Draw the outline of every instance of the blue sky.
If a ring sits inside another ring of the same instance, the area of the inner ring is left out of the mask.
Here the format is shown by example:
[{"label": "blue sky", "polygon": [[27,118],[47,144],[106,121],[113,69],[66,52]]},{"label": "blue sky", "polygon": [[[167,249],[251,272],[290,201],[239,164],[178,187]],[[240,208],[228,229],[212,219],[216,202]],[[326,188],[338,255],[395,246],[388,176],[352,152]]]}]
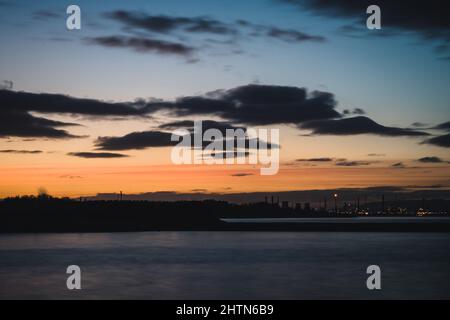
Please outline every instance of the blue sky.
[{"label": "blue sky", "polygon": [[[142,97],[171,98],[219,89],[226,89],[254,82],[267,84],[290,85],[334,92],[341,108],[362,107],[373,117],[387,124],[408,126],[413,122],[437,123],[448,115],[450,62],[436,58],[432,43],[422,41],[417,37],[380,37],[369,35],[363,38],[356,38],[339,34],[338,27],[344,24],[344,20],[319,17],[284,4],[269,0],[256,0],[235,2],[214,0],[184,1],[76,1],[82,10],[82,31],[69,31],[65,30],[64,1],[17,1],[1,8],[0,36],[7,45],[2,46],[0,64],[2,79],[14,81],[16,90],[63,93],[81,97],[90,97],[108,100],[131,100]],[[297,44],[281,43],[273,39],[255,39],[240,43],[239,48],[245,53],[231,54],[227,50],[201,53],[197,63],[187,63],[183,59],[152,54],[137,53],[129,50],[98,47],[84,44],[82,38],[122,32],[119,23],[103,18],[102,14],[117,9],[139,11],[151,14],[193,17],[206,16],[230,23],[237,19],[305,32],[326,37],[327,41],[323,43],[306,42]],[[61,18],[37,19],[32,16],[38,11],[61,12]],[[52,38],[73,40],[69,41],[51,41]]]}]

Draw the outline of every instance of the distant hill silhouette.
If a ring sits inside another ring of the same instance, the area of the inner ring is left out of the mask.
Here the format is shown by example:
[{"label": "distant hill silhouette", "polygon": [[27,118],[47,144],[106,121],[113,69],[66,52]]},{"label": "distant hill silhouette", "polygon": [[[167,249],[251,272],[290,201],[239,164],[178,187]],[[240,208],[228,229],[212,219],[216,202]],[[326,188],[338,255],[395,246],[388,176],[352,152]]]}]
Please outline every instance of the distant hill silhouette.
[{"label": "distant hill silhouette", "polygon": [[[339,193],[339,200],[342,204],[344,202],[355,203],[359,197],[361,202],[374,203],[380,202],[383,194],[387,201],[415,201],[425,199],[440,199],[450,201],[450,191],[441,186],[436,185],[434,186],[422,187],[422,189],[413,189],[420,187],[416,186],[403,187],[393,186],[386,186],[362,188],[347,188],[320,190],[305,190],[291,191],[269,192],[225,193],[210,193],[204,190],[200,191],[182,193],[170,191],[158,192],[151,192],[135,194],[123,194],[123,200],[148,201],[201,201],[212,199],[241,204],[262,202],[267,197],[281,198],[280,200],[295,203],[299,202],[303,203],[308,202],[314,207],[322,207],[325,198],[329,204],[333,201],[332,197],[334,193]],[[120,195],[116,193],[100,193],[95,196],[85,197],[90,200],[118,200]],[[440,209],[450,209],[448,202]],[[428,204],[436,205],[435,201]]]}]

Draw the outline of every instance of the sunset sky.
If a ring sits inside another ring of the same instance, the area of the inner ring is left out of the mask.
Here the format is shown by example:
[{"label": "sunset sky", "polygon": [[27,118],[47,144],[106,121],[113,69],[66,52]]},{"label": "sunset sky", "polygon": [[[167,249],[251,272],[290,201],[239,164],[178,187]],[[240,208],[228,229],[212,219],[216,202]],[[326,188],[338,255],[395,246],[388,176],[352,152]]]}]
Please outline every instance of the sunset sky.
[{"label": "sunset sky", "polygon": [[[0,8],[0,198],[16,195],[35,194],[39,188],[46,188],[51,195],[75,197],[122,191],[127,194],[159,191],[225,193],[395,186],[450,189],[450,21],[441,15],[440,1],[428,1],[425,9],[416,1],[378,1],[382,14],[382,30],[367,30],[365,9],[371,1],[344,1],[294,0],[261,0],[229,1],[209,0],[75,1],[81,9],[82,30],[66,30],[66,3],[62,1],[19,1],[1,0]],[[184,120],[211,120],[232,127],[280,129],[280,172],[274,176],[261,176],[257,165],[174,165],[171,161],[170,133],[177,128],[186,128]]]}]

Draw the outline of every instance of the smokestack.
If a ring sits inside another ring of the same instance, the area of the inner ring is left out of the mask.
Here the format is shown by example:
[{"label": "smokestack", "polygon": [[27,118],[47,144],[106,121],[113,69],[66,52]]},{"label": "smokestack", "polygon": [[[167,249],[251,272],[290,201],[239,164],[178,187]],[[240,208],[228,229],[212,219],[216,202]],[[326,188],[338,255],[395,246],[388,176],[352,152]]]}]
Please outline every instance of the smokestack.
[{"label": "smokestack", "polygon": [[123,197],[122,191],[120,191],[120,201],[122,201]]},{"label": "smokestack", "polygon": [[360,198],[358,195],[357,202],[357,210],[359,213],[360,209]]},{"label": "smokestack", "polygon": [[382,211],[384,214],[385,210],[385,197],[383,193],[382,198]]}]

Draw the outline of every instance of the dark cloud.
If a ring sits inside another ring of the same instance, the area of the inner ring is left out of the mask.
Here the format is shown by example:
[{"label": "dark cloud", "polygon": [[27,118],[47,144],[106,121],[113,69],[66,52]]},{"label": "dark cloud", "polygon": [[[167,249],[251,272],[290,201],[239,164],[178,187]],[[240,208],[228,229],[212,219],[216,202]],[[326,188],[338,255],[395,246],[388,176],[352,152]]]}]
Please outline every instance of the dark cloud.
[{"label": "dark cloud", "polygon": [[[202,130],[205,131],[209,129],[215,129],[219,130],[222,134],[226,135],[226,130],[237,130],[241,129],[245,132],[247,129],[244,127],[235,126],[229,122],[221,122],[210,120],[202,120]],[[186,129],[191,132],[195,131],[194,130],[194,121],[190,120],[182,120],[178,121],[166,123],[159,126],[160,129],[171,130],[182,129]]]},{"label": "dark cloud", "polygon": [[248,173],[237,173],[235,174],[230,175],[233,177],[244,177],[251,176],[254,174]]},{"label": "dark cloud", "polygon": [[393,163],[392,167],[397,168],[405,168],[405,165],[401,162],[399,162],[394,164]]},{"label": "dark cloud", "polygon": [[415,122],[410,125],[416,128],[422,128],[427,126],[428,125],[420,122]]},{"label": "dark cloud", "polygon": [[417,160],[418,162],[427,163],[443,163],[447,161],[444,161],[438,157],[434,156],[430,156],[432,157],[424,157]]},{"label": "dark cloud", "polygon": [[422,144],[428,144],[437,146],[442,147],[449,148],[450,146],[450,134],[446,134],[446,135],[439,136],[428,139],[422,142]]},{"label": "dark cloud", "polygon": [[374,162],[362,161],[339,161],[341,162],[336,162],[336,166],[352,167],[357,166],[366,166],[371,164]]},{"label": "dark cloud", "polygon": [[312,130],[312,133],[318,135],[346,135],[369,134],[384,136],[389,136],[393,137],[398,136],[427,136],[427,133],[404,128],[388,127],[379,124],[367,117],[360,116],[358,117],[334,120],[322,120],[312,121],[300,124],[298,128]]},{"label": "dark cloud", "polygon": [[0,90],[0,137],[10,136],[27,137],[66,138],[72,138],[77,137],[65,131],[57,128],[67,126],[76,126],[77,124],[50,120],[32,115],[30,112],[72,114],[107,117],[114,116],[144,116],[147,112],[143,107],[142,102],[126,103],[119,103],[107,102],[91,99],[82,99],[58,94],[18,92],[7,90]]},{"label": "dark cloud", "polygon": [[277,1],[293,4],[317,14],[333,18],[347,18],[354,19],[365,26],[365,21],[367,17],[366,10],[370,5],[375,4],[381,8],[382,16],[382,22],[384,27],[398,29],[402,31],[411,31],[416,32],[427,38],[441,38],[447,41],[449,40],[450,21],[442,13],[444,5],[442,1],[438,0],[430,0],[425,3],[421,0],[398,0],[394,1],[386,0],[379,0],[375,2],[368,0],[348,0],[344,1],[336,0],[279,0]]},{"label": "dark cloud", "polygon": [[[121,137],[100,137],[95,141],[95,145],[98,150],[108,150],[112,151],[116,150],[142,150],[148,148],[170,147],[178,145],[180,141],[171,141],[172,133],[157,131],[147,131],[143,132],[133,132]],[[250,149],[253,145],[257,145],[257,149],[265,149],[280,148],[279,145],[268,143],[264,141],[251,139],[245,137],[243,143],[245,150]],[[239,157],[248,156],[248,152],[240,150],[222,152],[223,156],[228,157],[227,152],[231,152],[235,154],[229,157]],[[226,150],[226,144],[227,140],[225,136],[224,138],[218,141],[222,142],[222,150]],[[202,139],[202,148],[208,146],[213,141],[206,141]],[[191,147],[194,148],[194,135],[190,133]],[[238,146],[242,139],[238,138],[234,138],[234,145]],[[208,155],[205,156],[217,157],[219,153]],[[181,136],[178,136],[181,140]]]},{"label": "dark cloud", "polygon": [[194,126],[194,121],[190,120],[181,120],[179,121],[175,121],[162,124],[159,127],[160,129],[169,130],[186,129],[190,129],[191,131]]},{"label": "dark cloud", "polygon": [[87,43],[92,44],[115,48],[129,48],[135,51],[143,53],[151,52],[165,55],[169,54],[190,57],[196,49],[192,47],[179,43],[154,39],[146,37],[131,37],[116,35],[115,36],[97,37],[85,39]]},{"label": "dark cloud", "polygon": [[159,33],[168,33],[179,30],[182,30],[186,32],[197,33],[230,34],[236,34],[238,30],[220,21],[206,17],[195,17],[191,18],[187,17],[175,17],[160,15],[153,16],[151,15],[147,15],[141,12],[135,12],[120,10],[111,13],[107,13],[105,16],[122,23],[128,27],[133,27],[143,29],[147,31]]},{"label": "dark cloud", "polygon": [[[415,130],[383,126],[364,116],[344,119],[336,109],[337,103],[332,93],[319,91],[308,92],[306,88],[283,86],[253,84],[226,90],[217,90],[203,95],[182,97],[172,102],[153,99],[148,101],[140,100],[118,103],[89,99],[82,99],[56,94],[18,92],[0,89],[0,112],[2,116],[0,123],[4,123],[4,128],[0,128],[0,136],[45,137],[75,137],[55,127],[74,125],[74,124],[59,122],[33,116],[29,112],[74,114],[106,118],[134,116],[146,117],[161,110],[176,116],[210,116],[222,118],[223,122],[208,120],[204,122],[204,129],[215,128],[220,130],[245,128],[239,125],[258,125],[293,124],[302,129],[311,129],[313,134],[331,134],[338,135],[371,134],[390,136],[427,136],[427,133]],[[192,128],[193,121],[183,120],[161,125],[160,129]],[[37,127],[41,130],[33,130]]]},{"label": "dark cloud", "polygon": [[270,37],[279,39],[289,43],[296,42],[312,41],[313,42],[323,42],[326,40],[324,37],[307,34],[306,33],[294,30],[290,30],[282,29],[276,27],[272,27],[267,30],[266,34]]},{"label": "dark cloud", "polygon": [[0,138],[11,137],[51,138],[55,139],[64,138],[80,138],[80,136],[73,135],[64,130],[58,129],[58,127],[75,126],[78,124],[68,123],[46,119],[47,118],[36,117],[26,112],[1,110],[0,125]]},{"label": "dark cloud", "polygon": [[42,93],[33,93],[4,90],[0,90],[0,112],[11,111],[35,111],[45,113],[61,113],[106,116],[117,116],[144,115],[147,111],[142,107],[141,102],[125,103],[116,103],[90,99],[75,98],[66,95]]},{"label": "dark cloud", "polygon": [[171,111],[178,116],[199,115],[215,115],[236,123],[241,123],[251,125],[288,124],[295,124],[310,120],[337,118],[341,116],[335,109],[336,102],[332,93],[315,91],[310,93],[304,88],[281,86],[259,85],[247,85],[228,90],[221,90],[210,93],[204,96],[183,97],[174,102],[154,103],[153,108]]},{"label": "dark cloud", "polygon": [[363,109],[359,108],[355,108],[352,110],[345,109],[343,112],[344,115],[351,115],[349,114],[358,115],[365,115],[366,113]]},{"label": "dark cloud", "polygon": [[134,132],[121,137],[100,137],[96,140],[95,144],[98,150],[130,150],[134,149],[139,150],[155,147],[165,147],[174,146],[178,144],[178,142],[172,142],[171,139],[172,135],[171,133],[155,131],[148,131],[144,132]]},{"label": "dark cloud", "polygon": [[260,36],[264,36],[273,38],[292,43],[308,41],[317,42],[321,42],[326,41],[324,37],[308,34],[297,30],[283,29],[272,26],[257,25],[245,20],[238,20],[232,23],[228,23],[204,16],[198,17],[181,17],[161,15],[148,15],[141,12],[136,12],[120,10],[105,14],[106,17],[122,23],[127,28],[138,29],[153,33],[166,34],[171,34],[181,32],[186,34],[193,33],[202,33],[230,37],[229,43],[235,43],[238,38],[242,38],[243,35]]},{"label": "dark cloud", "polygon": [[150,107],[154,110],[166,110],[178,116],[203,115],[220,115],[228,110],[234,106],[230,103],[221,99],[214,99],[202,96],[189,96],[187,97],[183,97],[178,99],[174,102],[156,102]]},{"label": "dark cloud", "polygon": [[432,128],[438,130],[449,131],[450,133],[450,121],[443,123],[438,125]]},{"label": "dark cloud", "polygon": [[[163,15],[153,15],[135,11],[118,10],[103,14],[106,18],[116,21],[123,26],[122,31],[127,34],[131,34],[135,37],[117,36],[89,39],[89,43],[97,44],[112,47],[118,47],[129,48],[141,52],[153,52],[167,54],[176,54],[190,57],[187,62],[196,62],[200,58],[192,58],[191,55],[194,51],[200,53],[210,50],[214,50],[214,54],[221,52],[228,54],[240,54],[245,51],[239,45],[253,38],[259,38],[274,39],[294,44],[306,42],[325,42],[325,37],[309,34],[298,30],[284,29],[269,25],[256,24],[243,20],[238,20],[230,22],[221,21],[207,16],[188,17]],[[168,50],[166,43],[174,44],[169,39],[177,38],[180,43],[176,43],[176,50]],[[193,42],[202,51],[192,47]],[[163,44],[155,43],[157,40]]]},{"label": "dark cloud", "polygon": [[40,154],[43,152],[39,150],[0,150],[0,153],[4,153],[21,154]]},{"label": "dark cloud", "polygon": [[121,158],[128,157],[127,155],[116,153],[103,153],[85,152],[71,152],[73,153],[68,153],[68,155],[77,157],[90,159],[99,158]]},{"label": "dark cloud", "polygon": [[[347,26],[347,28],[357,30],[359,35],[363,34],[367,35],[378,34],[386,36],[401,34],[414,33],[422,38],[426,40],[436,40],[441,42],[441,46],[446,45],[450,42],[450,21],[444,13],[446,5],[442,0],[432,0],[425,2],[421,0],[380,0],[375,2],[371,0],[348,0],[344,1],[338,0],[276,0],[279,2],[288,3],[297,6],[302,10],[306,10],[315,14],[329,18],[348,19],[355,22]],[[370,30],[365,30],[367,17],[366,10],[371,4],[376,4],[381,8],[382,22],[382,30],[376,30],[382,32],[367,32]]]},{"label": "dark cloud", "polygon": [[[223,140],[218,140],[223,142],[225,148],[227,141],[231,141],[227,137],[227,130],[241,130],[244,134],[247,132],[247,128],[240,126],[235,126],[229,122],[220,122],[212,120],[202,120],[201,131],[203,135],[206,131],[212,129],[218,130],[223,136]],[[266,149],[279,148],[279,145],[269,143],[262,140],[256,139],[251,139],[246,135],[243,137],[233,135],[234,143],[237,147],[242,142],[246,149],[250,149],[252,145],[256,145],[260,149]],[[195,125],[194,121],[190,120],[182,120],[180,121],[170,122],[159,126],[160,129],[169,130],[186,129],[191,135],[192,142],[194,139],[194,133]],[[203,147],[209,145],[212,140],[208,141],[203,141]],[[200,128],[198,128],[198,129],[200,133]]]},{"label": "dark cloud", "polygon": [[227,151],[223,152],[214,152],[210,154],[206,154],[202,155],[203,160],[204,159],[221,159],[240,158],[245,158],[250,156],[250,152],[244,151]]},{"label": "dark cloud", "polygon": [[370,157],[384,157],[387,155],[385,154],[372,153],[367,155]]},{"label": "dark cloud", "polygon": [[324,158],[318,158],[302,159],[298,159],[295,161],[300,162],[330,162],[334,160],[334,158],[322,157]]},{"label": "dark cloud", "polygon": [[[426,132],[405,128],[389,127],[379,124],[369,118],[364,116],[342,119],[342,115],[335,110],[337,103],[332,93],[315,91],[310,93],[304,88],[281,86],[259,85],[248,85],[226,90],[218,90],[202,96],[194,96],[182,97],[173,102],[157,102],[148,104],[147,108],[153,110],[166,110],[177,116],[200,116],[205,115],[216,116],[227,120],[232,123],[252,125],[295,124],[301,129],[309,129],[314,134],[346,135],[369,134],[384,136],[429,136]],[[354,112],[361,113],[362,109],[357,108]],[[185,126],[188,123],[180,123]]]}]

